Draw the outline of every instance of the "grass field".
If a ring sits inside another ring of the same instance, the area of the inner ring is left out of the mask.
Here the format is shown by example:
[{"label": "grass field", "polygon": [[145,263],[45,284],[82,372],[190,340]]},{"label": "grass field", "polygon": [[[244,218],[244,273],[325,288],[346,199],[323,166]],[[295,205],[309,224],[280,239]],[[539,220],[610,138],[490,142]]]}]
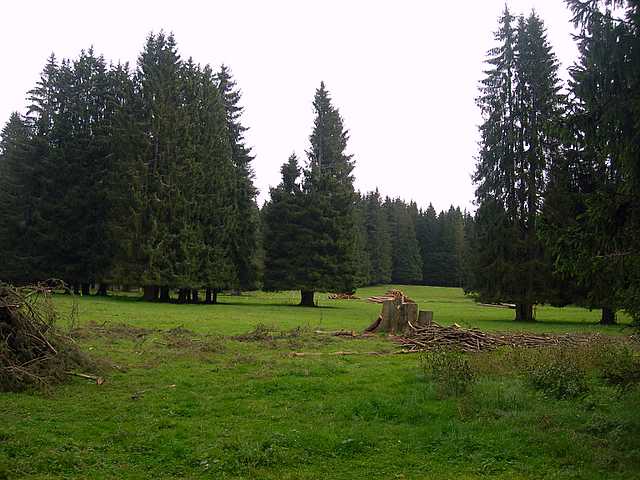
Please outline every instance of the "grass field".
[{"label": "grass field", "polygon": [[[298,293],[220,296],[222,304],[213,306],[145,304],[132,297],[79,298],[79,343],[95,355],[115,365],[105,371],[106,383],[100,386],[79,378],[45,393],[0,394],[0,478],[230,478],[303,479],[334,478],[356,479],[489,478],[627,479],[640,478],[640,389],[617,389],[599,381],[593,371],[589,377],[590,392],[574,400],[555,400],[530,387],[519,375],[501,372],[502,357],[493,353],[482,361],[495,367],[481,373],[469,392],[458,396],[443,396],[421,370],[419,355],[290,357],[292,351],[316,352],[357,351],[393,352],[396,348],[387,338],[349,339],[312,334],[313,330],[362,329],[375,319],[381,306],[360,301],[331,301],[320,295],[320,309],[297,308]],[[613,335],[630,333],[628,326],[602,327],[596,324],[600,313],[577,308],[538,308],[538,324],[513,324],[513,310],[479,307],[456,289],[428,287],[401,287],[424,308],[435,311],[435,321],[496,330],[524,329],[541,332],[600,332]],[[261,324],[285,333],[280,338],[236,339]],[[384,293],[386,286],[359,290],[360,297]],[[63,311],[71,306],[69,297],[57,297],[56,302]]]}]

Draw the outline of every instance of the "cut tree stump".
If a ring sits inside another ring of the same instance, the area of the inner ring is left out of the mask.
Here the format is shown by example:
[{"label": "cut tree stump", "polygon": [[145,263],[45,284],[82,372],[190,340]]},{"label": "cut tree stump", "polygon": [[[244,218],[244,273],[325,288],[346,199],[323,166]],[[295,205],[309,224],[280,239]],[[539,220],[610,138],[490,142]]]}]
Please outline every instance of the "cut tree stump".
[{"label": "cut tree stump", "polygon": [[383,301],[381,320],[374,330],[379,331],[393,333],[401,333],[405,331],[409,328],[409,323],[415,324],[418,316],[418,306],[414,303],[403,303],[400,299]]},{"label": "cut tree stump", "polygon": [[423,310],[419,311],[417,323],[420,326],[427,326],[432,324],[433,320],[433,312],[431,311],[421,311]]}]

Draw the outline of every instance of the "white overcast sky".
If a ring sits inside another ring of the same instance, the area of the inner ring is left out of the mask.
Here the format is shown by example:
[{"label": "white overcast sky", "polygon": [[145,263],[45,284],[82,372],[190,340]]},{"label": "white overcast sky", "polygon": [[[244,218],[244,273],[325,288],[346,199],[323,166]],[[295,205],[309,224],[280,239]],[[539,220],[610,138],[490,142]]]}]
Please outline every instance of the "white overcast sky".
[{"label": "white overcast sky", "polygon": [[[279,168],[294,150],[303,159],[313,121],[312,98],[320,80],[324,80],[350,131],[349,151],[356,157],[356,188],[364,191],[379,187],[382,194],[416,200],[420,207],[432,202],[438,211],[452,204],[472,209],[473,187],[470,179],[477,150],[479,114],[474,102],[487,50],[493,46],[493,34],[505,0],[465,0],[456,2],[416,1],[298,1],[145,1],[133,0],[87,1],[4,1],[0,8],[0,40],[3,71],[0,92],[0,122],[4,124],[13,110],[25,111],[25,94],[35,83],[48,55],[53,52],[59,57],[75,57],[81,49],[91,46],[110,61],[129,61],[133,66],[149,31],[174,31],[182,57],[217,66],[222,63],[229,65],[243,93],[244,122],[250,129],[246,137],[256,156],[254,163],[261,204],[270,188],[279,182]],[[533,7],[543,19],[564,72],[578,53],[571,36],[570,14],[562,0],[515,0],[508,2],[513,13],[529,13]]]}]

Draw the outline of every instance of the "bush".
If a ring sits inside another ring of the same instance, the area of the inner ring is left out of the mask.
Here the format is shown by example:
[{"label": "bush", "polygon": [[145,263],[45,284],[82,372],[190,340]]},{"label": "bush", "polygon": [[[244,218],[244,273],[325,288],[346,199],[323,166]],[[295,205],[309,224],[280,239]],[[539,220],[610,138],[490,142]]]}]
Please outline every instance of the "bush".
[{"label": "bush", "polygon": [[602,350],[600,358],[600,362],[601,377],[608,383],[616,386],[627,387],[640,382],[640,359],[634,351],[627,346],[613,346]]},{"label": "bush", "polygon": [[530,385],[548,395],[558,399],[569,399],[583,396],[588,392],[587,375],[574,356],[570,355],[562,349],[558,348],[540,349],[530,356],[528,361],[524,368],[525,377]]},{"label": "bush", "polygon": [[435,350],[422,353],[421,365],[426,377],[431,380],[434,381],[440,394],[446,396],[463,394],[467,392],[475,381],[476,376],[468,359],[462,353],[449,350]]}]

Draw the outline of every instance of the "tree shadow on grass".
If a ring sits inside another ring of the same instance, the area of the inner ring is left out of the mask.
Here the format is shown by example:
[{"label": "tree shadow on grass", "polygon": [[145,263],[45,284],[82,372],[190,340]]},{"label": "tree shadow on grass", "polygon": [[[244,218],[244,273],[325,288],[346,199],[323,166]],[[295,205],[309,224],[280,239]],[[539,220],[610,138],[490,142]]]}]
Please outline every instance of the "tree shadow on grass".
[{"label": "tree shadow on grass", "polygon": [[[266,302],[268,301],[250,301],[236,300],[240,298],[256,298],[248,296],[219,296],[217,304],[207,304],[202,301],[196,304],[192,303],[179,303],[175,298],[168,302],[148,302],[143,300],[142,296],[109,294],[108,296],[79,296],[72,297],[80,301],[97,300],[105,302],[136,304],[176,306],[203,307],[229,306],[240,307],[290,307],[308,311],[323,310],[340,309],[340,305],[319,305],[315,307],[305,307],[295,303],[280,301]],[[73,298],[67,295],[60,294],[59,298]]]}]

